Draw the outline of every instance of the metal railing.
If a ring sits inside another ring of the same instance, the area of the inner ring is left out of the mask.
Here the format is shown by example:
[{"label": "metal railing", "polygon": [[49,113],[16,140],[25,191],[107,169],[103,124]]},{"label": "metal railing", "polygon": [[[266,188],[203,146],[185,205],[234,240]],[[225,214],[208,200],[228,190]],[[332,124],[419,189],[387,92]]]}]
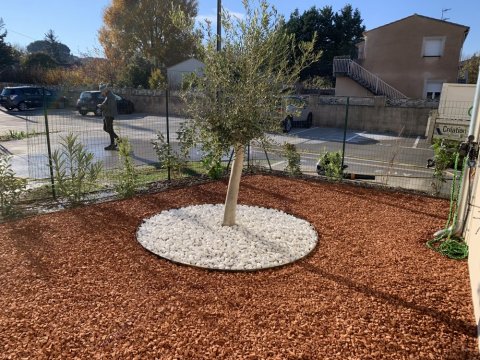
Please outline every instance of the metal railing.
[{"label": "metal railing", "polygon": [[342,57],[334,58],[333,67],[333,71],[334,75],[339,73],[344,74],[351,78],[361,85],[369,90],[376,95],[383,95],[389,98],[406,98],[408,97],[388,84],[376,75],[367,70],[357,63],[350,59]]}]

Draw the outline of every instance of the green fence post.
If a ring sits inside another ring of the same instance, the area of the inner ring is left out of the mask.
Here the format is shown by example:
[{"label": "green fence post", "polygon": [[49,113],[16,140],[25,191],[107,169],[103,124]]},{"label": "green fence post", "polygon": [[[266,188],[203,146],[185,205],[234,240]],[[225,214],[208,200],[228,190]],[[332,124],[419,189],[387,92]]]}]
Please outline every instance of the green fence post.
[{"label": "green fence post", "polygon": [[53,170],[52,157],[51,146],[49,130],[48,115],[47,110],[47,106],[45,94],[45,89],[46,88],[42,87],[43,107],[44,114],[45,128],[47,144],[48,157],[50,173],[51,185],[52,194],[53,198],[56,198],[55,184]]},{"label": "green fence post", "polygon": [[[168,86],[165,92],[166,102],[166,122],[167,142],[167,154],[169,160],[170,158],[170,142],[169,121],[169,93]],[[171,181],[171,173],[170,160],[168,161],[167,172],[167,177],[168,181]]]},{"label": "green fence post", "polygon": [[342,158],[341,169],[343,175],[344,164],[345,154],[346,141],[346,138],[348,123],[349,102],[349,97],[347,97],[346,106],[345,118],[344,125],[343,145],[342,148]]}]

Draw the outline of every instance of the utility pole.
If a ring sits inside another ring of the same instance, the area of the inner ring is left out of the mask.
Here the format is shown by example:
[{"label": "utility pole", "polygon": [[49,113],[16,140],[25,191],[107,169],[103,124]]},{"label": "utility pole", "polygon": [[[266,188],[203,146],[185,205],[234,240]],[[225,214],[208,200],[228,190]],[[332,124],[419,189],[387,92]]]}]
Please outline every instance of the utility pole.
[{"label": "utility pole", "polygon": [[221,51],[221,5],[221,0],[217,0],[217,51]]}]

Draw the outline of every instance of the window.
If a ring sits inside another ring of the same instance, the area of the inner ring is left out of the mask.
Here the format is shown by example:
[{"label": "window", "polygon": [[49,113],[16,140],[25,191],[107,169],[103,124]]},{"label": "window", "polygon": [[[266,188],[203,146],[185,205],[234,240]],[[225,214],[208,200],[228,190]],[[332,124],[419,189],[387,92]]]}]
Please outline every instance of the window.
[{"label": "window", "polygon": [[80,95],[80,99],[84,100],[88,100],[92,98],[92,97],[91,93],[87,92],[82,92]]},{"label": "window", "polygon": [[423,57],[439,57],[443,55],[443,53],[445,38],[443,37],[425,37],[423,40]]},{"label": "window", "polygon": [[441,90],[442,90],[443,81],[433,80],[427,80],[426,82],[425,89],[426,97],[427,99],[438,100],[440,99]]}]

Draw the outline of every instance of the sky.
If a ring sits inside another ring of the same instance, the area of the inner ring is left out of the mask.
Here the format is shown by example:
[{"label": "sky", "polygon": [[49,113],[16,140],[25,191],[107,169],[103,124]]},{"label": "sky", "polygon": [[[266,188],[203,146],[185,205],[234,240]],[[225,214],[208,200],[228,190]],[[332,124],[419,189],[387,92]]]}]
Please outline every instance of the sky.
[{"label": "sky", "polygon": [[[49,0],[45,1],[31,0],[0,0],[0,16],[3,20],[8,33],[6,39],[9,43],[23,47],[36,40],[42,40],[47,32],[52,29],[60,41],[69,47],[72,53],[78,56],[87,55],[96,56],[96,49],[101,49],[98,40],[98,31],[103,23],[102,17],[104,9],[110,4],[112,0]],[[443,17],[452,22],[470,27],[470,31],[463,48],[462,58],[467,58],[480,50],[480,0],[435,0],[403,0],[399,1],[377,0],[333,0],[325,1],[303,0],[278,0],[270,1],[287,20],[296,8],[302,13],[314,6],[321,8],[325,6],[331,6],[336,13],[348,3],[359,10],[367,30],[404,18],[415,13],[429,17],[441,19],[443,9]],[[199,8],[199,19],[211,19],[215,24],[217,0],[198,0]],[[241,14],[243,9],[242,0],[222,0],[222,7],[233,13]]]}]

